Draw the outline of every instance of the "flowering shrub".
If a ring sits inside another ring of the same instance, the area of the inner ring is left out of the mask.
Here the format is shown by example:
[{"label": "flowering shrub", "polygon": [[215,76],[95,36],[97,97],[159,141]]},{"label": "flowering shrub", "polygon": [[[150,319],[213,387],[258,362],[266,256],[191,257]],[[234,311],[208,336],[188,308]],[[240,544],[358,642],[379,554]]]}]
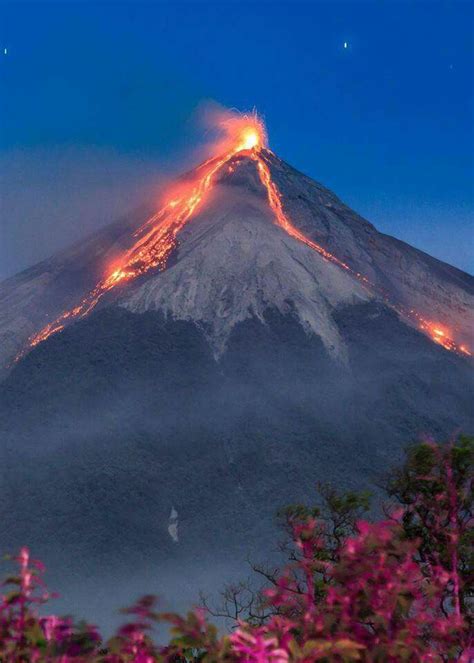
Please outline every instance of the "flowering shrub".
[{"label": "flowering shrub", "polygon": [[[281,577],[278,587],[269,592],[270,602],[289,610],[292,617],[276,616],[266,626],[267,633],[274,634],[279,645],[290,651],[294,660],[321,660],[417,661],[456,660],[468,646],[467,635],[463,619],[455,613],[445,614],[440,610],[440,598],[451,578],[450,573],[439,567],[433,569],[433,576],[426,579],[416,561],[417,543],[403,540],[402,528],[390,520],[374,524],[359,522],[357,535],[346,540],[340,553],[340,559],[336,564],[316,560],[322,543],[320,536],[315,536],[316,522],[301,526],[296,533],[296,544],[302,551],[302,559],[297,562],[306,579],[306,590],[302,595],[295,587],[294,574]],[[316,600],[313,579],[322,566],[327,579],[326,595],[322,600]]]},{"label": "flowering shrub", "polygon": [[[17,557],[18,575],[7,578],[3,586],[13,588],[0,598],[0,662],[8,663],[37,661],[127,663],[207,661],[245,663],[278,663],[322,661],[413,662],[457,661],[467,663],[474,660],[470,630],[471,587],[466,564],[468,557],[468,538],[472,530],[471,509],[472,494],[468,494],[473,445],[462,440],[459,446],[422,445],[393,479],[390,489],[404,507],[390,513],[386,520],[374,524],[360,519],[351,534],[329,531],[328,523],[301,509],[289,519],[294,547],[290,563],[264,592],[263,599],[270,609],[259,625],[241,620],[231,635],[220,635],[201,609],[184,616],[157,613],[155,598],[147,595],[125,612],[130,619],[109,641],[103,642],[95,627],[52,615],[42,617],[39,610],[51,597],[42,583],[42,564],[31,559],[27,549],[22,549]],[[163,620],[171,625],[172,638],[162,646],[154,641],[152,630],[155,623]],[[337,513],[349,513],[346,502]]]}]

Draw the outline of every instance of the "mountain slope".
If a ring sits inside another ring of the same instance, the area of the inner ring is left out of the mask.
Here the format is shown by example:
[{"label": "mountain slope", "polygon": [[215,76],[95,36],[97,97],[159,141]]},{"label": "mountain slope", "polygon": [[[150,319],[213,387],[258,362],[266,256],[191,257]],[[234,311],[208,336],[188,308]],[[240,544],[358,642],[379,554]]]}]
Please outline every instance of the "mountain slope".
[{"label": "mountain slope", "polygon": [[342,260],[347,262],[353,270],[366,276],[370,282],[383,289],[394,302],[416,310],[424,317],[452,329],[454,335],[458,334],[460,342],[466,342],[472,347],[474,336],[474,315],[473,310],[474,278],[458,269],[444,263],[394,238],[380,233],[369,223],[345,205],[331,192],[277,159],[272,159],[272,174],[280,190],[292,222],[306,234]]},{"label": "mountain slope", "polygon": [[[338,260],[329,259],[278,224],[253,159],[238,154],[217,175],[205,201],[178,233],[163,269],[152,269],[107,291],[89,312],[39,344],[17,362],[0,383],[0,545],[4,551],[26,544],[52,568],[52,585],[70,597],[62,606],[108,625],[110,610],[143,592],[157,592],[173,600],[176,608],[190,605],[200,587],[210,593],[226,581],[246,574],[246,556],[260,557],[275,538],[274,512],[286,503],[312,500],[316,481],[331,481],[341,488],[370,488],[400,456],[404,445],[423,434],[444,438],[457,430],[474,431],[472,366],[469,358],[443,348],[404,311],[417,305],[421,316],[450,328],[460,342],[468,342],[473,278],[383,234],[343,205],[332,193],[290,168],[269,152],[262,152],[280,191],[283,208],[296,229]],[[118,255],[131,248],[144,218],[137,215],[3,284],[0,290],[2,349],[5,364],[45,322],[76,306],[95,286]],[[94,605],[86,588],[94,587]]]},{"label": "mountain slope", "polygon": [[133,239],[132,234],[138,225],[144,223],[151,213],[149,207],[144,207],[69,248],[38,264],[0,283],[0,378],[7,373],[15,357],[24,347],[29,337],[45,324],[81,298],[93,287],[101,276],[109,261],[128,247]]},{"label": "mountain slope", "polygon": [[[355,297],[377,298],[394,307],[407,323],[422,327],[428,335],[438,340],[432,330],[440,328],[460,345],[470,348],[474,347],[474,278],[376,230],[373,226],[340,202],[334,194],[293,169],[269,152],[261,149],[281,195],[284,209],[295,228],[346,266],[338,276],[334,263],[326,261],[321,265],[321,255],[291,237],[284,238],[276,232],[274,214],[266,199],[267,195],[258,177],[256,164],[249,157],[237,155],[215,177],[215,185],[202,210],[198,210],[180,232],[164,273],[154,270],[130,283],[119,284],[115,291],[109,292],[99,306],[107,305],[129,291],[133,292],[145,285],[140,296],[135,292],[126,306],[143,310],[149,304],[154,309],[162,286],[161,309],[173,312],[167,294],[172,280],[174,288],[184,268],[173,271],[173,267],[183,258],[189,266],[189,254],[209,233],[207,255],[214,264],[210,269],[217,269],[219,260],[226,265],[227,276],[239,291],[233,301],[240,307],[248,305],[261,313],[263,302],[240,301],[241,292],[223,253],[223,245],[229,251],[228,242],[220,235],[222,245],[212,250],[213,237],[226,231],[218,227],[224,217],[228,228],[230,213],[234,216],[233,228],[228,231],[235,248],[254,246],[254,254],[242,252],[238,278],[246,278],[251,292],[256,286],[259,273],[254,259],[264,233],[271,256],[278,243],[269,238],[278,236],[295,255],[290,272],[304,254],[304,266],[326,274],[326,281],[334,290],[335,302],[339,300],[338,288],[344,280]],[[64,311],[71,310],[92,290],[115,259],[135,242],[134,231],[146,217],[143,210],[132,217],[102,231],[88,241],[7,281],[0,285],[0,369],[6,370],[16,355],[24,349],[29,338]],[[315,319],[308,325],[315,331],[320,308],[316,302],[309,314]],[[285,297],[289,294],[278,286],[269,297]],[[287,269],[289,260],[280,256],[277,269]],[[268,221],[253,226],[249,214],[252,209],[253,218]],[[192,181],[199,168],[182,179]],[[199,219],[204,216],[207,220],[207,230]],[[253,240],[244,237],[246,232],[254,233]],[[247,232],[238,224],[240,218],[246,226]],[[307,311],[307,302],[297,307]],[[233,258],[235,275],[238,260]],[[293,286],[293,299],[299,299]],[[193,253],[196,257],[201,249],[197,248]],[[207,259],[199,254],[197,261]],[[207,278],[200,278],[197,282],[204,283]],[[188,300],[186,316],[190,316]],[[330,292],[326,286],[323,297]],[[196,309],[194,319],[200,316]]]},{"label": "mountain slope", "polygon": [[[206,338],[192,322],[165,320],[159,312],[132,313],[120,307],[107,307],[45,342],[23,360],[0,387],[0,513],[2,549],[13,550],[25,543],[48,564],[52,586],[68,598],[60,605],[108,626],[118,603],[125,604],[142,591],[156,592],[181,609],[196,601],[199,588],[209,594],[218,591],[224,582],[247,575],[246,558],[265,560],[278,536],[274,530],[275,510],[289,503],[312,501],[316,481],[331,481],[341,489],[371,489],[397,461],[405,445],[422,433],[444,438],[459,428],[472,432],[472,371],[465,361],[431,342],[423,335],[400,322],[394,313],[375,302],[342,306],[335,317],[336,328],[347,349],[347,364],[332,359],[318,336],[306,334],[296,315],[267,310],[263,323],[253,316],[235,326],[217,363]],[[179,512],[178,543],[168,533],[171,508]],[[96,604],[91,608],[84,586],[95,587]]]}]

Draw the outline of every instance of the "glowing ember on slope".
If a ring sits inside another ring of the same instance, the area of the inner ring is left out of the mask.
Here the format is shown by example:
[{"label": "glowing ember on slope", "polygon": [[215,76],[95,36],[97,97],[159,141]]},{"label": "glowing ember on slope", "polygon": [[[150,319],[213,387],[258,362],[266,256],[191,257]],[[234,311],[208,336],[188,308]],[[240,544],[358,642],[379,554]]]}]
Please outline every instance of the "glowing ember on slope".
[{"label": "glowing ember on slope", "polygon": [[423,331],[436,343],[448,350],[462,353],[468,356],[472,356],[472,354],[466,345],[457,345],[452,338],[452,332],[445,327],[440,326],[439,323],[434,323],[421,319],[420,321],[419,328]]},{"label": "glowing ember on slope", "polygon": [[235,165],[228,162],[241,151],[256,163],[259,178],[267,193],[268,201],[277,222],[289,235],[308,246],[326,259],[349,273],[366,287],[382,296],[387,304],[415,324],[435,342],[449,350],[471,356],[469,349],[465,345],[457,346],[448,330],[435,323],[428,322],[415,312],[390,301],[388,295],[365,277],[305,235],[292,224],[283,209],[280,193],[273,179],[263,149],[267,142],[265,127],[261,119],[254,113],[250,115],[239,115],[223,112],[215,119],[222,135],[212,150],[214,156],[197,168],[192,180],[181,182],[174,186],[162,209],[148,220],[134,233],[135,243],[112,268],[107,276],[74,308],[65,312],[29,339],[27,346],[15,359],[21,358],[27,351],[63,329],[71,321],[85,316],[92,311],[103,296],[116,287],[135,279],[153,269],[165,269],[170,255],[176,245],[177,235],[202,204],[212,186],[215,175],[225,166],[233,173]]}]

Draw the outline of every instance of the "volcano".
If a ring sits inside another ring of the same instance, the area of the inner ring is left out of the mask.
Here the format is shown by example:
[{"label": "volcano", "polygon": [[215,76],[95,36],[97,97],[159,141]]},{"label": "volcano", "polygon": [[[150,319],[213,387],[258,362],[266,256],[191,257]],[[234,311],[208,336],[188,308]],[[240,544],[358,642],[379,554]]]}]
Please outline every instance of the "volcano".
[{"label": "volcano", "polygon": [[107,623],[105,615],[140,592],[159,592],[181,607],[196,598],[199,587],[209,592],[244,573],[247,555],[258,557],[274,537],[274,513],[285,504],[311,500],[317,480],[331,481],[343,488],[366,488],[397,462],[406,444],[424,434],[440,438],[474,430],[472,351],[474,278],[376,230],[327,189],[289,166],[266,147],[265,131],[258,117],[233,119],[212,157],[175,183],[157,211],[144,208],[0,285],[0,351],[1,507],[0,545],[6,551],[25,544],[52,569],[51,584],[69,597],[63,607]]}]

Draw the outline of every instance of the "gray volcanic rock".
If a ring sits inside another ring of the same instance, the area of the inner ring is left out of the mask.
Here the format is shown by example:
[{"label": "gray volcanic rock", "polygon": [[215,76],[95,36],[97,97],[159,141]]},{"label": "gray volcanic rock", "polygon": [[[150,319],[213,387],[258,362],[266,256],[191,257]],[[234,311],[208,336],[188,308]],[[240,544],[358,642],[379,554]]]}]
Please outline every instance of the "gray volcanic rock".
[{"label": "gray volcanic rock", "polygon": [[474,277],[430,256],[397,239],[378,232],[375,227],[345,205],[331,192],[278,159],[271,156],[272,175],[278,185],[292,222],[308,236],[388,293],[392,299],[408,308],[412,308],[428,320],[446,325],[462,341],[472,347],[474,340]]},{"label": "gray volcanic rock", "polygon": [[[0,385],[0,550],[8,551],[25,544],[49,566],[51,586],[66,595],[59,607],[110,627],[114,609],[145,592],[158,592],[175,608],[189,607],[201,588],[210,593],[225,581],[247,575],[246,556],[261,559],[273,554],[276,537],[274,513],[287,503],[312,500],[316,481],[331,481],[341,488],[370,488],[400,457],[404,446],[424,433],[443,439],[459,429],[474,432],[472,364],[448,351],[408,324],[376,293],[276,225],[252,161],[240,158],[233,173],[222,173],[210,199],[184,229],[166,270],[149,274],[109,294],[92,313],[36,347],[9,371]],[[468,339],[473,278],[375,230],[328,191],[269,154],[272,172],[282,193],[284,207],[295,226],[408,307],[419,306],[423,315],[455,329],[460,339]],[[5,366],[37,327],[75,304],[93,287],[115,255],[133,242],[131,230],[145,217],[142,213],[103,231],[86,242],[4,283],[0,289],[0,329]]]},{"label": "gray volcanic rock", "polygon": [[345,360],[346,352],[332,316],[333,311],[342,304],[366,301],[371,298],[368,292],[348,274],[335,265],[328,262],[312,249],[291,237],[282,229],[273,223],[273,215],[261,193],[246,192],[244,196],[240,188],[229,184],[218,186],[211,201],[182,233],[176,263],[163,273],[156,274],[136,285],[132,285],[118,303],[133,312],[140,313],[152,310],[161,311],[175,319],[193,321],[204,330],[217,357],[224,352],[227,340],[236,324],[254,316],[263,322],[265,310],[275,308],[283,314],[294,311],[305,330],[320,337],[328,350],[336,357]]}]

